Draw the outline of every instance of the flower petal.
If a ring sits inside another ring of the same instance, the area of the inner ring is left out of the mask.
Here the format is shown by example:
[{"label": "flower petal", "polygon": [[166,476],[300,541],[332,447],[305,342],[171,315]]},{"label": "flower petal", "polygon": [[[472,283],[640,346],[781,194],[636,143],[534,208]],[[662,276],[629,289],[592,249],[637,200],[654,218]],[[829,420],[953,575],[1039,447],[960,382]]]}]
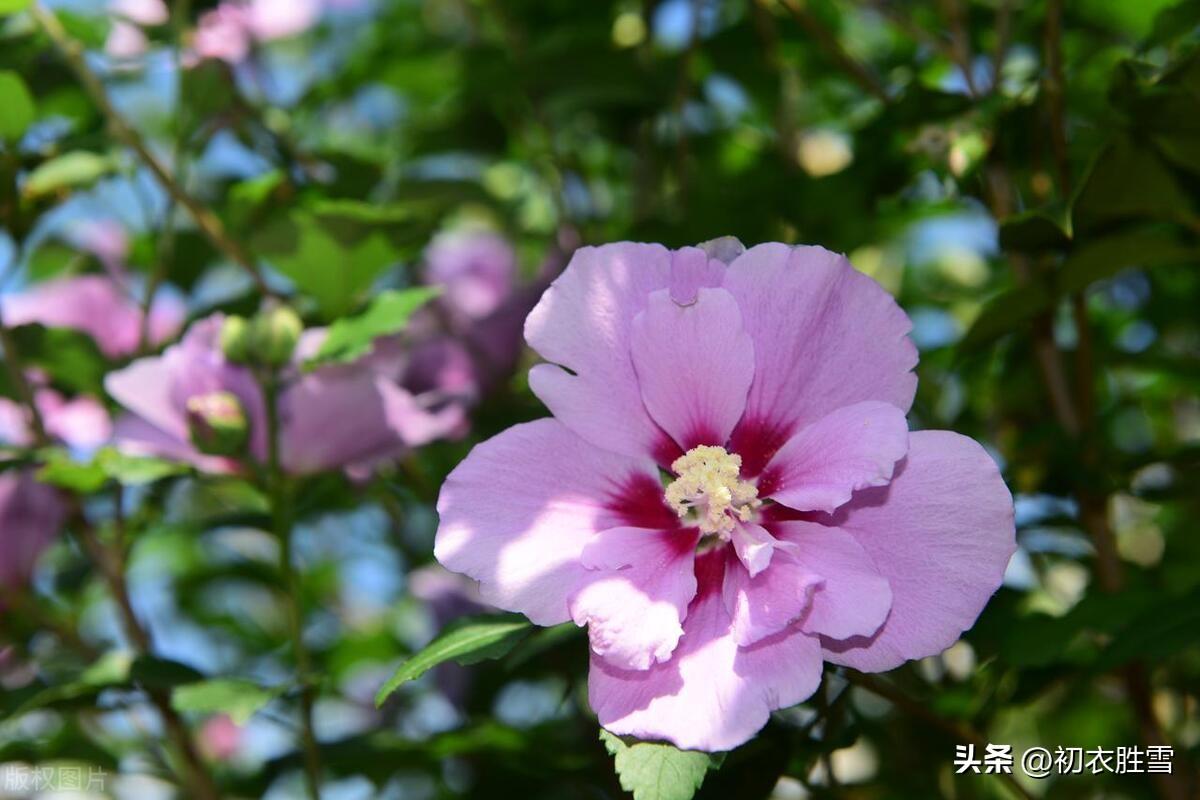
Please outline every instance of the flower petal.
[{"label": "flower petal", "polygon": [[813,595],[822,585],[822,578],[800,563],[788,552],[776,554],[767,570],[753,576],[738,559],[730,557],[727,565],[723,590],[724,604],[732,619],[732,636],[740,646],[749,646],[760,640],[779,633],[804,616],[811,606]]},{"label": "flower petal", "polygon": [[[304,374],[280,396],[281,433],[280,438],[280,458],[285,470],[292,474],[309,474],[358,462],[372,462],[398,453],[407,444],[390,415],[389,401],[403,403],[405,398],[412,404],[410,395],[364,367],[355,370],[340,367]],[[414,405],[409,411],[420,412]]]},{"label": "flower petal", "polygon": [[793,705],[809,697],[819,684],[822,666],[818,640],[793,629],[762,641],[750,648],[739,648],[730,631],[731,622],[720,594],[726,556],[718,550],[697,558],[698,593],[688,611],[683,636],[671,659],[643,671],[620,670],[598,656],[592,656],[589,677],[589,701],[603,727],[614,733],[649,740],[668,740],[680,748],[713,751],[730,750],[748,740],[766,723],[772,710]]},{"label": "flower petal", "polygon": [[696,530],[653,530],[623,527],[603,531],[591,539],[582,551],[581,563],[590,571],[587,583],[570,601],[571,614],[576,624],[588,627],[592,651],[614,665],[625,669],[642,670],[669,658],[683,632],[681,624],[696,590],[694,559],[698,534]]},{"label": "flower petal", "polygon": [[868,487],[884,485],[890,480],[896,462],[903,458],[908,446],[908,430],[904,412],[892,405],[876,401],[867,401],[839,409],[808,425],[794,435],[780,448],[764,471],[759,484],[759,494],[798,510],[832,512],[849,500],[853,492]]},{"label": "flower petal", "polygon": [[53,488],[36,480],[31,470],[11,470],[0,474],[0,554],[0,587],[16,589],[28,581],[41,554],[52,542],[67,517],[67,510],[60,494]]},{"label": "flower petal", "polygon": [[910,434],[909,451],[889,485],[861,492],[833,518],[834,524],[854,536],[889,583],[893,595],[891,613],[876,635],[839,641],[823,639],[827,660],[867,671],[884,671],[909,660],[939,653],[955,642],[972,624],[1001,581],[1008,562],[1016,547],[1011,496],[988,452],[971,439],[948,431],[923,431]]},{"label": "flower petal", "polygon": [[536,365],[529,373],[530,387],[558,419],[582,437],[602,448],[632,456],[656,454],[665,459],[674,447],[645,410],[629,353],[632,319],[645,307],[649,293],[671,286],[673,261],[676,255],[658,245],[619,243],[578,249],[563,273],[552,283],[525,322],[525,339],[549,364]]},{"label": "flower petal", "polygon": [[483,599],[499,607],[524,613],[534,622],[545,626],[569,620],[568,599],[588,577],[580,559],[584,546],[597,532],[627,524],[619,512],[622,488],[640,480],[658,482],[656,466],[648,460],[625,457],[597,448],[552,418],[515,426],[476,446],[444,482],[438,504],[440,523],[435,542],[435,556],[447,568],[480,580]]},{"label": "flower petal", "polygon": [[867,400],[885,401],[906,412],[914,395],[917,379],[911,371],[917,360],[917,351],[907,336],[912,324],[890,295],[870,278],[854,270],[846,258],[818,247],[793,247],[772,243],[753,247],[730,264],[723,286],[739,301],[745,327],[755,344],[755,378],[747,398],[746,414],[733,437],[734,448],[743,458],[743,474],[757,476],[776,451],[798,427],[815,421],[841,407]]},{"label": "flower petal", "polygon": [[754,577],[768,567],[776,549],[788,549],[792,546],[788,543],[779,541],[760,525],[749,523],[738,523],[732,531],[731,541],[737,556],[748,572],[750,577]]},{"label": "flower petal", "polygon": [[892,593],[887,580],[880,574],[862,546],[850,535],[836,528],[805,521],[775,523],[771,528],[782,540],[794,545],[794,558],[807,571],[821,577],[822,584],[813,595],[811,608],[801,624],[804,631],[838,639],[873,635],[888,617],[892,602]]},{"label": "flower petal", "polygon": [[724,290],[703,288],[689,305],[678,305],[666,290],[651,293],[646,308],[632,321],[632,357],[644,405],[658,425],[685,451],[702,444],[724,445],[742,413],[754,370],[754,346],[742,327],[741,314],[732,296]]}]

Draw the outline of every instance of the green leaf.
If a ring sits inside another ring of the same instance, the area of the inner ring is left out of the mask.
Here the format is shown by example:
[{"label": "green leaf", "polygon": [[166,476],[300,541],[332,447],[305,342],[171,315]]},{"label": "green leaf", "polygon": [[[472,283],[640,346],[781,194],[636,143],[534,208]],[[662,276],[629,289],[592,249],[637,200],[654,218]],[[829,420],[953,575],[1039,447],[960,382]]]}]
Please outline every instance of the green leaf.
[{"label": "green leaf", "polygon": [[1097,230],[1115,221],[1131,219],[1148,219],[1186,222],[1195,219],[1191,201],[1170,171],[1153,149],[1125,138],[1119,138],[1102,150],[1092,166],[1076,198],[1072,212],[1073,228],[1077,236],[1089,231]]},{"label": "green leaf", "polygon": [[104,448],[97,454],[96,461],[108,477],[124,485],[136,486],[153,483],[165,478],[187,473],[189,466],[153,457],[134,456],[121,453],[111,448]]},{"label": "green leaf", "polygon": [[294,209],[287,217],[272,224],[252,240],[254,249],[294,282],[296,287],[313,298],[324,315],[330,318],[337,317],[352,309],[383,270],[399,261],[402,256],[400,235],[403,230],[395,216],[386,217],[366,204],[343,201],[320,204],[315,209]]},{"label": "green leaf", "polygon": [[88,461],[76,461],[67,450],[56,448],[45,449],[38,455],[46,462],[36,475],[40,481],[81,494],[89,494],[100,490],[110,480],[126,485],[143,485],[188,472],[189,466],[150,457],[130,456],[107,447],[101,449]]},{"label": "green leaf", "polygon": [[1054,298],[1052,291],[1039,282],[1004,292],[986,303],[978,316],[958,346],[959,353],[975,351],[1002,336],[1030,323],[1038,314],[1050,308]]},{"label": "green leaf", "polygon": [[1101,672],[1111,670],[1134,659],[1140,659],[1150,663],[1155,663],[1174,655],[1181,650],[1196,645],[1196,633],[1200,628],[1200,592],[1193,592],[1190,596],[1171,599],[1147,610],[1134,619],[1114,636],[1112,642],[1101,654],[1093,666],[1095,670]]},{"label": "green leaf", "polygon": [[213,679],[176,687],[172,695],[172,706],[179,712],[226,713],[237,725],[244,725],[260,710],[283,693],[283,689],[263,687],[250,681],[238,679]]},{"label": "green leaf", "polygon": [[44,451],[45,464],[37,473],[38,480],[79,494],[90,494],[98,491],[106,484],[108,476],[95,461],[85,462],[74,461],[66,451],[54,449]]},{"label": "green leaf", "polygon": [[16,13],[28,9],[32,4],[32,0],[0,0],[0,15],[6,15]]},{"label": "green leaf", "polygon": [[186,664],[170,659],[154,656],[139,656],[132,664],[128,678],[136,684],[147,689],[164,690],[186,684],[191,684],[204,679],[203,674]]},{"label": "green leaf", "polygon": [[1184,243],[1170,230],[1142,230],[1127,231],[1091,240],[1073,250],[1062,266],[1058,279],[1059,290],[1066,295],[1081,290],[1096,281],[1107,278],[1126,268],[1149,268],[1171,264],[1195,262],[1200,255],[1200,249]]},{"label": "green leaf", "polygon": [[65,328],[47,328],[37,323],[18,326],[12,330],[14,341],[27,366],[37,366],[44,370],[56,384],[76,392],[100,396],[103,392],[103,381],[106,371],[106,360],[91,337],[79,331]]},{"label": "green leaf", "polygon": [[80,674],[77,680],[48,687],[36,692],[13,710],[9,716],[17,716],[36,709],[51,707],[92,699],[106,688],[124,686],[129,684],[131,668],[134,660],[132,655],[127,651],[111,651],[104,654]]},{"label": "green leaf", "polygon": [[385,291],[376,297],[365,311],[357,316],[339,319],[330,326],[328,333],[317,354],[305,365],[310,368],[323,363],[352,361],[367,353],[376,338],[400,332],[405,328],[412,313],[439,294],[441,289],[434,287],[416,287],[411,289]]},{"label": "green leaf", "polygon": [[614,765],[622,788],[632,793],[634,800],[690,800],[702,785],[708,771],[719,767],[721,758],[702,752],[680,750],[671,745],[663,743],[641,742],[630,743],[602,729],[600,739],[614,759]]},{"label": "green leaf", "polygon": [[520,614],[502,614],[464,617],[447,626],[431,643],[403,663],[376,695],[376,705],[380,706],[403,684],[417,678],[433,667],[450,660],[466,665],[506,655],[520,641],[531,632],[533,625]]},{"label": "green leaf", "polygon": [[0,138],[12,143],[20,140],[35,117],[36,111],[34,101],[23,79],[15,72],[5,70],[0,72],[0,107],[4,110],[0,117]]},{"label": "green leaf", "polygon": [[63,189],[87,187],[114,170],[114,164],[110,158],[88,151],[72,151],[44,162],[34,169],[27,178],[23,188],[24,193],[30,197],[39,197],[51,194]]},{"label": "green leaf", "polygon": [[1070,244],[1070,238],[1059,223],[1052,217],[1042,212],[1034,211],[1015,215],[1003,221],[999,229],[999,243],[1002,250],[1029,253],[1067,249]]}]

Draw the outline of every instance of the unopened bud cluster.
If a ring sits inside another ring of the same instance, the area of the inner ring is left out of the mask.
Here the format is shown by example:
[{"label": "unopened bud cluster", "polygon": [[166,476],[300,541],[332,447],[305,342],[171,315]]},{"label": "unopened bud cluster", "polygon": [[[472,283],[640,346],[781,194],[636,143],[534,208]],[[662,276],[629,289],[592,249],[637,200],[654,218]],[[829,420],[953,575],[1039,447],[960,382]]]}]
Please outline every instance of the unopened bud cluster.
[{"label": "unopened bud cluster", "polygon": [[260,312],[249,320],[239,316],[230,316],[226,318],[221,331],[220,340],[221,349],[228,360],[235,363],[259,366],[278,367],[289,362],[303,330],[303,324],[297,313],[287,306],[275,306]]}]

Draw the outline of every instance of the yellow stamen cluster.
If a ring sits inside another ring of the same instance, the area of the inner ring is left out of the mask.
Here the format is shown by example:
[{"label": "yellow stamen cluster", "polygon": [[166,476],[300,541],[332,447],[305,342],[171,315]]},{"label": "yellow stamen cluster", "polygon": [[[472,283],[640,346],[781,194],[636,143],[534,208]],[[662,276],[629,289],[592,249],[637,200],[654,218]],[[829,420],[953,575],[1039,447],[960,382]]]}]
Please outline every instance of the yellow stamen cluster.
[{"label": "yellow stamen cluster", "polygon": [[757,488],[752,484],[740,479],[741,457],[718,446],[697,446],[673,462],[671,468],[678,477],[665,488],[666,502],[683,518],[694,509],[697,513],[697,524],[703,533],[728,537],[738,520],[749,521],[761,502],[757,498]]}]

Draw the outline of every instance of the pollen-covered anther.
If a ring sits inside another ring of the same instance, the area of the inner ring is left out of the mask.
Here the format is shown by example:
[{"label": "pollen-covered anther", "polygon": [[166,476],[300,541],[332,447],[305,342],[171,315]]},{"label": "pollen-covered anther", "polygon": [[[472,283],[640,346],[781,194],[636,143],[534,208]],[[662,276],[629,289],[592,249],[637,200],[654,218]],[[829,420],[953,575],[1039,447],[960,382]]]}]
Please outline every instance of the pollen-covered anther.
[{"label": "pollen-covered anther", "polygon": [[762,502],[757,498],[757,488],[751,483],[740,479],[741,456],[727,452],[723,447],[702,445],[693,448],[672,463],[671,469],[678,476],[665,489],[666,501],[682,519],[695,511],[695,522],[703,533],[728,537],[738,521],[749,522]]}]

